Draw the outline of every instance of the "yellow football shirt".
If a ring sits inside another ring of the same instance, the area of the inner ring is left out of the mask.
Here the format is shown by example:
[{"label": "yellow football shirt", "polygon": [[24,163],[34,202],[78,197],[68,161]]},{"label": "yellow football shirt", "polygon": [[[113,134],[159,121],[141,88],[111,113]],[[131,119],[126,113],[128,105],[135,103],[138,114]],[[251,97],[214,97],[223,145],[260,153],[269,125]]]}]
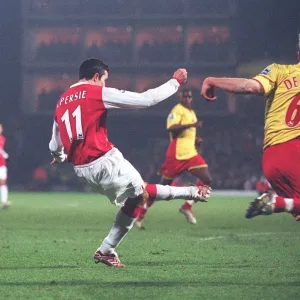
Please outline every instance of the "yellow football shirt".
[{"label": "yellow football shirt", "polygon": [[293,65],[288,65],[272,64],[266,68],[258,75],[253,78],[253,79],[258,81],[264,89],[264,93],[267,97],[265,109],[265,125],[264,148],[273,145],[280,144],[300,136],[300,63]]},{"label": "yellow football shirt", "polygon": [[[197,151],[195,146],[196,132],[196,127],[192,127],[182,131],[177,137],[173,137],[171,133],[170,135],[171,141],[176,140],[176,159],[181,160],[185,160],[197,155]],[[167,129],[175,125],[184,125],[191,124],[197,122],[197,118],[194,111],[187,108],[180,104],[177,104],[172,110],[168,116],[167,121]]]}]

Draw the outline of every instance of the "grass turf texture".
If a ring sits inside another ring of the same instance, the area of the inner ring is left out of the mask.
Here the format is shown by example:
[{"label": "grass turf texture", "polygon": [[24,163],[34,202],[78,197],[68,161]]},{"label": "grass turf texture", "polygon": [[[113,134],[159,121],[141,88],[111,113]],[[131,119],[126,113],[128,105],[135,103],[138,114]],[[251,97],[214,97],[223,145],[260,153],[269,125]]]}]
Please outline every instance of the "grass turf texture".
[{"label": "grass turf texture", "polygon": [[10,198],[14,205],[9,209],[0,211],[0,299],[153,299],[298,299],[300,293],[299,248],[299,224],[287,214],[259,217],[252,220],[244,220],[244,211],[250,199],[244,198],[212,197],[209,203],[199,203],[194,207],[199,223],[195,226],[188,224],[182,215],[178,213],[178,208],[182,201],[164,202],[157,203],[149,212],[146,221],[147,231],[132,230],[118,249],[121,261],[127,265],[125,269],[113,269],[101,264],[95,265],[92,259],[94,252],[111,227],[117,208],[113,206],[102,196],[87,194],[47,194],[11,193]]}]

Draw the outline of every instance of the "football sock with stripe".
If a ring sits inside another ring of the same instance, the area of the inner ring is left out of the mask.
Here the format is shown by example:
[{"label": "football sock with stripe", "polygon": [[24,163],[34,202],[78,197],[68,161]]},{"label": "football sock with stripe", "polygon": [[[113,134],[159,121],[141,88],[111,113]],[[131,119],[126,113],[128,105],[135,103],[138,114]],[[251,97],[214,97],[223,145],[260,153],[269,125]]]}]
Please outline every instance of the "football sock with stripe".
[{"label": "football sock with stripe", "polygon": [[110,254],[114,253],[115,248],[119,245],[122,240],[130,230],[133,226],[134,222],[139,215],[141,210],[139,203],[140,199],[136,198],[137,199],[127,199],[124,205],[117,214],[113,225],[108,235],[104,240],[101,245],[97,250],[104,254]]},{"label": "football sock with stripe", "polygon": [[275,213],[286,212],[290,212],[296,214],[300,214],[300,198],[284,198],[279,196],[275,196],[273,202],[273,212]]}]

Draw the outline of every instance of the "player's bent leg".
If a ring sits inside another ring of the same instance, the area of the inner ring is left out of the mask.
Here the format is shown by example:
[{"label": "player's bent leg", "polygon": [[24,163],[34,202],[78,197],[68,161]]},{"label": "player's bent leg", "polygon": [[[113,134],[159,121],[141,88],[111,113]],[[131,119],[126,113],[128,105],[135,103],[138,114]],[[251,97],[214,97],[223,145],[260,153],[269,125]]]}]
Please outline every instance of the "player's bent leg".
[{"label": "player's bent leg", "polygon": [[[267,192],[269,193],[265,193],[254,200],[249,206],[246,212],[245,218],[252,218],[259,215],[269,215],[273,213],[279,213],[286,212],[291,213],[296,216],[300,214],[300,198],[285,198],[277,195],[271,192]],[[299,220],[296,218],[297,222]]]},{"label": "player's bent leg", "polygon": [[[198,178],[196,185],[200,187],[201,186],[205,185],[207,186],[211,186],[212,180],[210,173],[206,164],[205,164],[189,169],[189,170],[192,174]],[[194,200],[188,200],[179,208],[179,212],[183,214],[189,223],[193,224],[194,226],[197,222],[197,220],[192,209],[192,207],[195,202]]]},{"label": "player's bent leg", "polygon": [[293,214],[297,221],[299,221],[297,217],[298,216],[300,215],[300,198],[286,198],[278,196],[275,196],[272,204],[274,214],[275,213],[288,212]]},{"label": "player's bent leg", "polygon": [[161,200],[184,199],[191,199],[195,201],[207,202],[209,197],[210,197],[211,189],[209,186],[196,186],[178,187],[166,185],[167,186],[157,184],[155,185],[151,184],[147,184],[146,189],[148,191],[149,195],[150,198],[154,198],[156,201]]},{"label": "player's bent leg", "polygon": [[194,200],[188,200],[179,208],[179,212],[183,214],[189,223],[196,225],[197,223],[197,219],[196,219],[194,214],[192,210],[192,205],[194,204]]},{"label": "player's bent leg", "polygon": [[295,139],[284,143],[267,148],[263,153],[262,165],[265,176],[278,196],[281,197],[276,198],[273,205],[275,213],[284,211],[292,213],[292,216],[298,221],[300,221],[299,207],[300,189],[300,168],[296,167],[300,164],[299,148],[300,144],[300,139]]},{"label": "player's bent leg", "polygon": [[[206,202],[210,195],[211,188],[207,186],[203,186],[197,187],[198,186],[182,187],[167,186],[159,185],[155,185],[156,189],[156,194],[151,195],[149,196],[155,197],[159,199],[165,200],[178,199],[193,199],[189,201],[201,201]],[[188,221],[193,224],[196,224],[196,220],[194,216],[190,208],[186,210],[186,207],[181,207],[180,210],[181,213],[184,214]],[[149,185],[150,188],[153,185]]]},{"label": "player's bent leg", "polygon": [[128,198],[125,202],[124,206],[120,209],[116,216],[115,221],[108,235],[104,240],[101,245],[96,251],[94,255],[94,259],[95,263],[103,263],[111,267],[116,267],[121,268],[125,266],[121,263],[115,250],[122,240],[131,229],[135,221],[140,213],[141,207],[145,204],[148,199],[148,195],[147,191],[144,191],[143,194],[135,198]]},{"label": "player's bent leg", "polygon": [[[146,215],[148,210],[154,203],[156,199],[157,192],[156,185],[152,184],[148,186],[147,182],[146,185],[146,189],[149,195],[149,199],[148,200],[141,209],[140,214],[136,221],[135,220],[135,225],[138,229],[145,230],[144,221],[144,219]],[[171,185],[173,180],[174,179],[169,179],[162,177],[161,182],[164,182],[161,184],[170,185]]]},{"label": "player's bent leg", "polygon": [[[176,187],[167,185],[167,186],[156,184],[147,184],[145,189],[149,194],[149,199],[155,199],[156,201],[161,200],[184,199],[191,199],[194,201],[198,201],[207,202],[210,196],[211,188],[208,186],[202,186]],[[137,225],[140,229],[143,224],[141,224],[143,219],[139,219]],[[189,218],[194,224],[195,220],[193,220],[189,214]],[[184,210],[180,211],[184,214]]]},{"label": "player's bent leg", "polygon": [[201,167],[200,165],[197,169],[197,167],[188,170],[193,174],[193,175],[197,177],[200,182],[204,185],[212,186],[212,179],[211,175],[207,166]]}]

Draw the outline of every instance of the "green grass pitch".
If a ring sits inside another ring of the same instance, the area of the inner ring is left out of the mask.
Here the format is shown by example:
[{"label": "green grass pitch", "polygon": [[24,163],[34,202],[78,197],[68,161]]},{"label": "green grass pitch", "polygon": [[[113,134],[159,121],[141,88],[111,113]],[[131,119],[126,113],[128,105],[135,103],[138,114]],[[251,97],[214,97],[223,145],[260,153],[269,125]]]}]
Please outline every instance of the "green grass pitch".
[{"label": "green grass pitch", "polygon": [[299,253],[300,239],[299,234],[300,226],[288,213],[246,220],[243,215],[250,198],[212,197],[209,203],[200,203],[194,206],[198,221],[197,226],[190,225],[177,210],[182,201],[159,202],[150,210],[146,220],[146,231],[140,231],[134,228],[120,246],[118,251],[121,261],[127,265],[125,269],[113,269],[101,264],[95,265],[92,259],[94,252],[111,227],[117,208],[111,205],[106,198],[94,194],[24,193],[11,193],[10,198],[14,205],[9,209],[0,211],[0,299],[7,299],[148,299],[231,299],[300,299],[300,257]]}]

